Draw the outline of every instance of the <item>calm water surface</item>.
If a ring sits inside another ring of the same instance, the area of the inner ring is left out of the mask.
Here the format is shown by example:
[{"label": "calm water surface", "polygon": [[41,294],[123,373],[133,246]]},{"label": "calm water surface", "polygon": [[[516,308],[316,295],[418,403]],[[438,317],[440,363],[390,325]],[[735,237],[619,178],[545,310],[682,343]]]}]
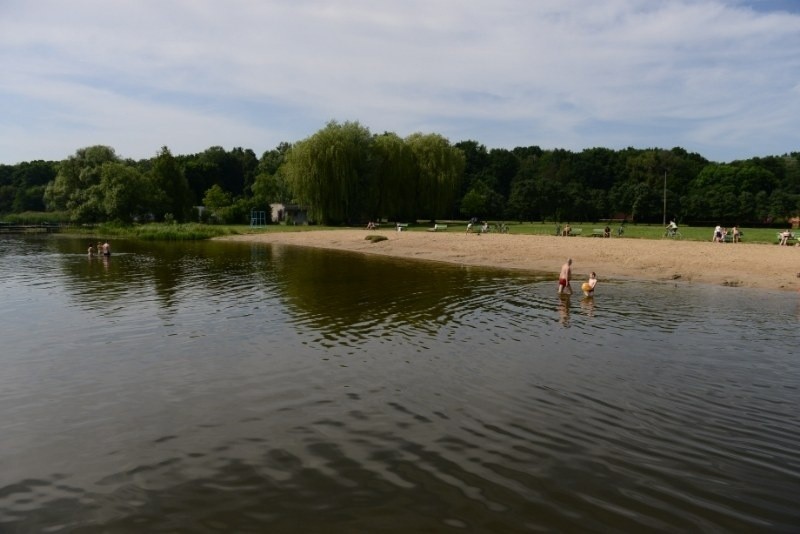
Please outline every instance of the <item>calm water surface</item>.
[{"label": "calm water surface", "polygon": [[800,521],[800,415],[800,299],[797,294],[669,284],[601,280],[596,298],[559,300],[554,277],[379,258],[290,247],[228,243],[165,244],[117,241],[110,261],[86,258],[84,239],[5,236],[0,245],[0,532],[252,532],[797,531]]}]

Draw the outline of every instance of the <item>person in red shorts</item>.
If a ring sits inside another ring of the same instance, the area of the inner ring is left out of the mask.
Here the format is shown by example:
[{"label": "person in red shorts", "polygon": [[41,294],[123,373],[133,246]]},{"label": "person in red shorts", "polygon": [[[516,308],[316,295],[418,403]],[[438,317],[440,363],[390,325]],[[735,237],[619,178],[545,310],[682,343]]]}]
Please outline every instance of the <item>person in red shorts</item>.
[{"label": "person in red shorts", "polygon": [[562,267],[559,276],[558,293],[563,294],[572,295],[572,290],[570,285],[571,275],[571,270],[572,260],[570,257]]}]

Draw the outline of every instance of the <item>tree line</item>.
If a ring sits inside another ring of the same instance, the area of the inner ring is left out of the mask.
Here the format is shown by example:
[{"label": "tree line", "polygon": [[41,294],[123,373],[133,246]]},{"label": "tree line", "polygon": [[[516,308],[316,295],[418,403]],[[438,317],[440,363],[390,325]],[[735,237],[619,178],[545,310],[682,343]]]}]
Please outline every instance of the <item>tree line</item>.
[{"label": "tree line", "polygon": [[63,214],[72,222],[197,221],[195,206],[204,205],[206,215],[221,223],[248,223],[251,209],[268,210],[271,203],[297,204],[307,208],[310,221],[328,225],[361,224],[369,220],[403,221],[472,218],[513,221],[592,221],[615,218],[638,222],[662,222],[664,217],[684,223],[718,223],[728,225],[779,224],[800,213],[800,152],[722,163],[713,162],[681,148],[622,149],[592,148],[577,152],[562,149],[544,150],[537,146],[489,149],[473,139],[452,144],[441,135],[416,133],[404,138],[389,132],[374,134],[359,122],[331,122],[308,138],[293,143],[283,143],[257,157],[253,149],[212,147],[198,154],[174,155],[164,146],[151,158],[136,161],[119,157],[111,147],[99,145],[82,148],[62,162],[36,161],[0,166],[0,214],[46,211]]}]

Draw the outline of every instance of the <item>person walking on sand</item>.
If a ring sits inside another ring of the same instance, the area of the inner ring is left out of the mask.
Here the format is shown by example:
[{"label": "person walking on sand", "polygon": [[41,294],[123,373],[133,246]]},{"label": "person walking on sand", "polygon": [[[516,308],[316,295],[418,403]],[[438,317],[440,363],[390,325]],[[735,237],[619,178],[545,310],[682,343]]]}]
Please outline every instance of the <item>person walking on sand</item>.
[{"label": "person walking on sand", "polygon": [[571,278],[571,266],[573,261],[570,257],[564,265],[563,263],[559,276],[558,288],[558,292],[561,296],[561,294],[571,295],[572,293],[570,282]]},{"label": "person walking on sand", "polygon": [[581,288],[583,292],[586,297],[590,297],[594,295],[594,291],[597,281],[596,274],[595,272],[591,272],[590,276],[588,281],[583,283]]}]

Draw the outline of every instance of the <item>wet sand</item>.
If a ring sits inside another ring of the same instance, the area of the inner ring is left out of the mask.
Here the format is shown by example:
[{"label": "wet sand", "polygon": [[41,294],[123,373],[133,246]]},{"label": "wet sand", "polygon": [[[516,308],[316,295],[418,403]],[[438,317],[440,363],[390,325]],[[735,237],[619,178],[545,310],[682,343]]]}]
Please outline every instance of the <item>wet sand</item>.
[{"label": "wet sand", "polygon": [[[800,286],[800,247],[742,243],[737,244],[704,242],[621,238],[565,237],[503,234],[467,234],[459,232],[397,232],[391,229],[381,230],[342,229],[332,230],[292,231],[228,236],[217,239],[303,246],[457,264],[551,273],[555,277],[566,258],[572,258],[575,281],[585,280],[591,271],[595,271],[599,279],[637,279],[780,290],[798,290]],[[365,239],[368,235],[382,235],[388,238],[375,243]],[[573,283],[573,290],[580,287]]]}]

